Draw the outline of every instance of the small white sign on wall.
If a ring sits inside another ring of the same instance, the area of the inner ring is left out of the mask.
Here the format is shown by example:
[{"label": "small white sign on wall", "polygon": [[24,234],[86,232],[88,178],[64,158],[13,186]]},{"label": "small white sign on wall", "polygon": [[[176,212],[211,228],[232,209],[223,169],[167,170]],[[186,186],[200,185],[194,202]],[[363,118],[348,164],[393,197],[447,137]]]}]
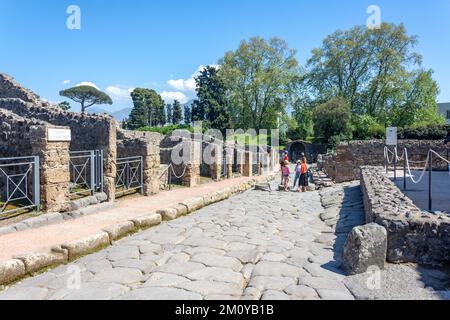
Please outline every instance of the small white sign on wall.
[{"label": "small white sign on wall", "polygon": [[70,142],[71,140],[71,130],[69,129],[64,129],[48,128],[48,141],[51,142]]},{"label": "small white sign on wall", "polygon": [[389,127],[388,129],[387,127],[386,140],[386,145],[389,146],[397,146],[398,142],[398,132],[397,127]]}]

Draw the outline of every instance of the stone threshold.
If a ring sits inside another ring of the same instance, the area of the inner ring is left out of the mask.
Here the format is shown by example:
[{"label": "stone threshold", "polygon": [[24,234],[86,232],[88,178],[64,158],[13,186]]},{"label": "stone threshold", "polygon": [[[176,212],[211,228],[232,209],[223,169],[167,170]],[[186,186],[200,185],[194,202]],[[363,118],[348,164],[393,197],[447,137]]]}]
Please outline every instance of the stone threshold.
[{"label": "stone threshold", "polygon": [[129,235],[134,234],[158,225],[163,221],[170,221],[195,212],[202,208],[227,199],[236,194],[244,192],[253,188],[259,183],[268,182],[274,180],[276,174],[273,173],[268,175],[251,178],[243,182],[240,182],[218,191],[206,193],[204,196],[190,198],[181,202],[177,205],[162,209],[131,219],[127,221],[119,222],[105,228],[101,231],[79,239],[54,246],[46,252],[38,253],[23,253],[15,256],[11,259],[0,261],[0,290],[5,289],[7,286],[27,277],[52,269],[58,266],[74,261],[83,256],[91,254],[103,249],[114,244],[114,242]]}]

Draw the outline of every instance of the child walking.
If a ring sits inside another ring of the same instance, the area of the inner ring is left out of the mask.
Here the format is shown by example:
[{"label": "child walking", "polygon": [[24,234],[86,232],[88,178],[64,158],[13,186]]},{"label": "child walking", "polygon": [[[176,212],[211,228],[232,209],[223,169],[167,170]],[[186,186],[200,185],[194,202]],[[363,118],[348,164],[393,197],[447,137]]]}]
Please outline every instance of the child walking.
[{"label": "child walking", "polygon": [[286,161],[285,163],[284,161],[282,168],[281,167],[283,177],[282,178],[282,183],[286,192],[289,191],[289,186],[290,174],[291,174],[288,161]]}]

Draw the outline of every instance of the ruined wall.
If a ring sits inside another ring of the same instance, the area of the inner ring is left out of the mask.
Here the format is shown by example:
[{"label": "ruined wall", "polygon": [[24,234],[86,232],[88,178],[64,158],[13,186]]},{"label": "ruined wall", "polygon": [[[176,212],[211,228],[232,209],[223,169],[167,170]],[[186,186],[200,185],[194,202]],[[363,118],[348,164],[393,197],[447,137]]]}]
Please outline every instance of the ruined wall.
[{"label": "ruined wall", "polygon": [[385,227],[388,233],[388,247],[387,258],[389,262],[395,263],[412,262],[429,265],[444,265],[450,263],[450,217],[444,214],[432,214],[422,211],[408,198],[400,190],[383,172],[382,167],[362,167],[360,175],[367,223],[374,222]]},{"label": "ruined wall", "polygon": [[[69,142],[48,142],[47,132],[49,128],[59,128],[42,121],[24,118],[5,110],[0,109],[0,157],[18,157],[39,156],[40,162],[40,187],[41,203],[43,211],[64,211],[68,209],[70,176],[69,169]],[[0,188],[4,197],[3,193],[5,184],[4,180],[0,178]],[[30,193],[32,189],[32,181],[30,178],[28,188]],[[23,174],[23,171],[16,173]],[[12,174],[15,172],[6,172]]]},{"label": "ruined wall", "polygon": [[[335,162],[335,167],[334,174],[332,171],[331,158],[327,158],[330,165],[326,165],[330,177],[334,177],[335,181],[338,183],[356,180],[360,179],[360,167],[365,165],[374,166],[384,166],[384,152],[385,142],[381,140],[373,140],[371,141],[353,141],[339,144],[336,149]],[[405,146],[408,150],[410,161],[425,161],[427,157],[429,149],[432,149],[444,156],[446,155],[446,149],[441,141],[400,140],[398,147],[399,156],[402,156]],[[438,158],[433,161],[433,166],[435,170],[447,170],[447,164]],[[399,169],[403,167],[403,161],[398,164]]]},{"label": "ruined wall", "polygon": [[11,77],[4,74],[0,74],[0,108],[10,111],[24,118],[31,119],[35,119],[46,122],[53,125],[68,127],[72,130],[72,140],[70,146],[71,151],[104,150],[104,158],[105,190],[110,200],[114,200],[114,181],[116,173],[115,168],[113,164],[116,157],[116,139],[118,124],[113,118],[105,115],[98,115],[82,114],[63,111],[59,108],[48,103],[40,100],[38,96],[29,90],[22,87]]},{"label": "ruined wall", "polygon": [[[160,147],[160,158],[161,164],[167,165],[171,165],[174,172],[172,176],[172,181],[175,183],[179,182],[188,187],[194,187],[200,183],[200,170],[202,155],[202,147],[201,142],[192,139],[193,135],[185,131],[183,132],[179,132],[165,137],[161,140]],[[178,160],[176,162],[172,157],[173,154],[177,155]]]},{"label": "ruined wall", "polygon": [[160,134],[150,134],[144,135],[136,134],[133,132],[118,130],[118,137],[122,139],[117,141],[117,154],[118,158],[139,157],[143,157],[143,171],[144,193],[147,196],[159,193],[161,187],[160,180],[160,152],[159,143],[162,138]]},{"label": "ruined wall", "polygon": [[32,156],[31,133],[31,126],[42,126],[47,124],[45,122],[32,119],[26,119],[4,109],[0,109],[0,158],[11,157]]}]

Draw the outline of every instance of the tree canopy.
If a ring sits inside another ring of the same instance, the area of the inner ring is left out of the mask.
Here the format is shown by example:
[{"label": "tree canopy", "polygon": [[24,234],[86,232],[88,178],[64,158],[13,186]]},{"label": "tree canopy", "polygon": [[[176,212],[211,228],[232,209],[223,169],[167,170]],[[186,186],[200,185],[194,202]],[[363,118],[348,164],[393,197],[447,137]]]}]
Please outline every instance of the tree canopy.
[{"label": "tree canopy", "polygon": [[323,42],[322,47],[313,50],[312,55],[307,64],[307,72],[304,79],[309,97],[319,102],[323,102],[338,96],[344,98],[349,104],[354,114],[366,114],[375,118],[384,125],[412,125],[420,115],[424,121],[436,111],[436,99],[439,91],[437,85],[431,77],[433,71],[423,69],[421,65],[422,57],[414,51],[417,41],[417,37],[408,35],[406,29],[402,24],[398,25],[383,23],[380,29],[371,30],[362,26],[355,27],[345,31],[340,30],[327,37]]},{"label": "tree canopy", "polygon": [[147,126],[161,126],[166,124],[165,104],[162,98],[155,90],[143,88],[136,88],[131,94],[134,106],[131,112],[130,117],[127,122],[127,127],[131,129],[136,129]]},{"label": "tree canopy", "polygon": [[276,127],[280,114],[285,112],[286,107],[290,102],[300,75],[299,63],[295,57],[296,51],[289,48],[286,42],[278,38],[273,38],[266,40],[255,36],[248,41],[242,41],[237,50],[228,52],[220,62],[220,73],[227,88],[227,96],[230,102],[231,118],[233,125],[245,129],[250,128],[259,129]]},{"label": "tree canopy", "polygon": [[220,76],[217,68],[211,66],[207,66],[201,71],[199,76],[195,79],[197,84],[196,89],[197,95],[197,99],[194,106],[196,108],[194,112],[196,121],[202,120],[205,121],[204,127],[221,130],[223,132],[231,127],[230,126],[229,103],[226,94],[226,87],[223,78]]},{"label": "tree canopy", "polygon": [[60,91],[60,95],[68,98],[76,102],[81,104],[81,112],[85,113],[86,109],[94,105],[99,104],[105,104],[112,105],[112,99],[105,93],[91,86],[79,86]]}]

